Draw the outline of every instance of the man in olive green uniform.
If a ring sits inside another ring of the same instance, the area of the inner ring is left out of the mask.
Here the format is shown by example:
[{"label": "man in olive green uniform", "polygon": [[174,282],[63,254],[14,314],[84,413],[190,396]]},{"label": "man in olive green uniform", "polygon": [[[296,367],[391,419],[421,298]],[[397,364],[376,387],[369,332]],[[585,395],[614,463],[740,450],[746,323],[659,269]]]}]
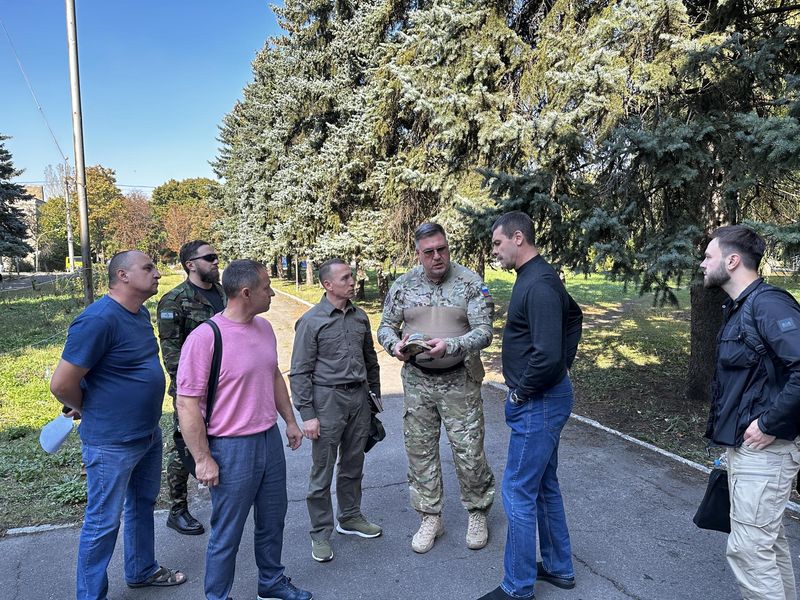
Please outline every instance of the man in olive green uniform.
[{"label": "man in olive green uniform", "polygon": [[[441,516],[443,491],[439,444],[440,429],[443,422],[453,453],[454,463],[460,486],[462,504],[470,512],[466,540],[470,549],[482,549],[488,541],[487,513],[495,496],[495,481],[484,452],[484,420],[480,387],[484,374],[479,351],[491,343],[492,333],[489,292],[479,276],[470,270],[450,260],[446,235],[440,224],[424,223],[415,230],[416,251],[420,264],[399,278],[388,292],[377,339],[388,353],[405,363],[402,373],[405,396],[404,405],[404,436],[409,465],[408,476],[412,506],[421,514],[421,526],[412,539],[412,549],[419,553],[428,552],[443,529]],[[431,349],[416,355],[405,347],[410,335],[424,338]]]},{"label": "man in olive green uniform", "polygon": [[334,526],[331,486],[337,454],[339,458],[336,490],[338,509],[336,529],[339,533],[374,539],[382,534],[382,528],[368,521],[361,512],[362,481],[365,446],[370,433],[371,403],[367,393],[380,397],[380,379],[379,366],[366,313],[351,302],[355,292],[355,284],[350,266],[342,259],[332,259],[322,264],[318,275],[326,292],[319,303],[307,311],[297,322],[291,365],[290,382],[293,401],[303,420],[303,434],[312,441],[312,462],[307,499],[307,506],[311,522],[312,558],[320,563],[330,561],[333,557],[330,539]]},{"label": "man in olive green uniform", "polygon": [[[180,250],[179,259],[188,276],[186,280],[164,295],[159,302],[157,312],[157,321],[163,361],[170,378],[169,393],[172,397],[174,408],[176,397],[176,386],[175,381],[182,346],[190,333],[197,327],[225,307],[226,298],[219,281],[218,257],[212,246],[201,240],[194,240],[183,245]],[[167,526],[182,534],[197,535],[204,533],[204,526],[188,512],[187,487],[189,474],[181,461],[172,443],[168,450],[167,478],[172,505],[167,520]],[[174,428],[178,431],[177,409],[173,414]]]}]

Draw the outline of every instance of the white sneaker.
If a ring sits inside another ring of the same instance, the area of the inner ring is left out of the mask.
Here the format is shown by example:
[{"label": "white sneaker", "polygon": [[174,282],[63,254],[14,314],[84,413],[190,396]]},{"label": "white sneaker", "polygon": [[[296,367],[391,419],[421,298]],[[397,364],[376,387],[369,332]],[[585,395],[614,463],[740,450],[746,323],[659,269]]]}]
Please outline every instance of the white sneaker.
[{"label": "white sneaker", "polygon": [[421,523],[419,528],[412,539],[412,551],[419,553],[427,553],[433,546],[437,537],[441,536],[444,532],[443,521],[442,523],[441,515],[423,514]]},{"label": "white sneaker", "polygon": [[487,516],[484,511],[475,510],[470,512],[466,537],[466,541],[468,548],[476,550],[484,548],[488,542],[488,533]]}]

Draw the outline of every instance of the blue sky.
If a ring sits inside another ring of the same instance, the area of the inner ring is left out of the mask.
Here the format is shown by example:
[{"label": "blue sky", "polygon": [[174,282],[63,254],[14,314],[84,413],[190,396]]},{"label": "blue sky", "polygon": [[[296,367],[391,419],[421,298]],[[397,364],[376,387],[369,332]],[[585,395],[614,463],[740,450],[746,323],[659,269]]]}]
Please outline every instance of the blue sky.
[{"label": "blue sky", "polygon": [[[208,161],[216,157],[218,127],[251,78],[251,62],[269,37],[280,33],[275,16],[266,0],[76,0],[86,166],[99,164],[116,170],[118,185],[139,187],[156,186],[172,178],[215,177]],[[72,163],[73,153],[65,8],[63,0],[0,0],[0,19],[10,35],[23,66],[60,145]],[[4,143],[12,154],[15,167],[26,169],[16,182],[43,181],[45,166],[62,162],[60,155],[32,98],[4,32],[0,28],[0,133],[13,137]]]}]

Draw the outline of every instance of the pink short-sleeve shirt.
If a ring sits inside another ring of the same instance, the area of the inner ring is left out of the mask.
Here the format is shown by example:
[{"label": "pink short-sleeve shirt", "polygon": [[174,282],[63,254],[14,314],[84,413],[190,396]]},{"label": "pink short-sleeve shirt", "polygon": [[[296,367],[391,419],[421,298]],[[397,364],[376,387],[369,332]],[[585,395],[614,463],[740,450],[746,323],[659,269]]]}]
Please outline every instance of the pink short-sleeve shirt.
[{"label": "pink short-sleeve shirt", "polygon": [[[277,350],[275,334],[271,325],[265,318],[257,317],[247,323],[239,323],[226,318],[221,313],[212,317],[220,329],[223,347],[219,381],[207,435],[222,437],[237,437],[263,432],[276,423],[277,417],[274,392],[277,369]],[[205,417],[207,387],[213,351],[214,336],[210,327],[201,325],[190,334],[182,347],[177,376],[177,393],[184,396],[199,397],[201,411]]]}]

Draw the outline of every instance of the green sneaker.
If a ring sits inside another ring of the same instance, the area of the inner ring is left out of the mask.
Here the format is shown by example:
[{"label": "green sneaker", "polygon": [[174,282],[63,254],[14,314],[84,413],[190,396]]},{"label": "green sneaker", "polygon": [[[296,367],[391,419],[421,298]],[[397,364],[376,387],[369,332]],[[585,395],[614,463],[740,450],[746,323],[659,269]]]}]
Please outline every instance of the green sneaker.
[{"label": "green sneaker", "polygon": [[333,560],[333,553],[330,541],[328,540],[312,540],[312,558],[318,562],[327,562]]},{"label": "green sneaker", "polygon": [[369,522],[362,515],[338,523],[336,529],[340,534],[355,535],[365,538],[376,538],[382,534],[382,528],[375,524]]}]

